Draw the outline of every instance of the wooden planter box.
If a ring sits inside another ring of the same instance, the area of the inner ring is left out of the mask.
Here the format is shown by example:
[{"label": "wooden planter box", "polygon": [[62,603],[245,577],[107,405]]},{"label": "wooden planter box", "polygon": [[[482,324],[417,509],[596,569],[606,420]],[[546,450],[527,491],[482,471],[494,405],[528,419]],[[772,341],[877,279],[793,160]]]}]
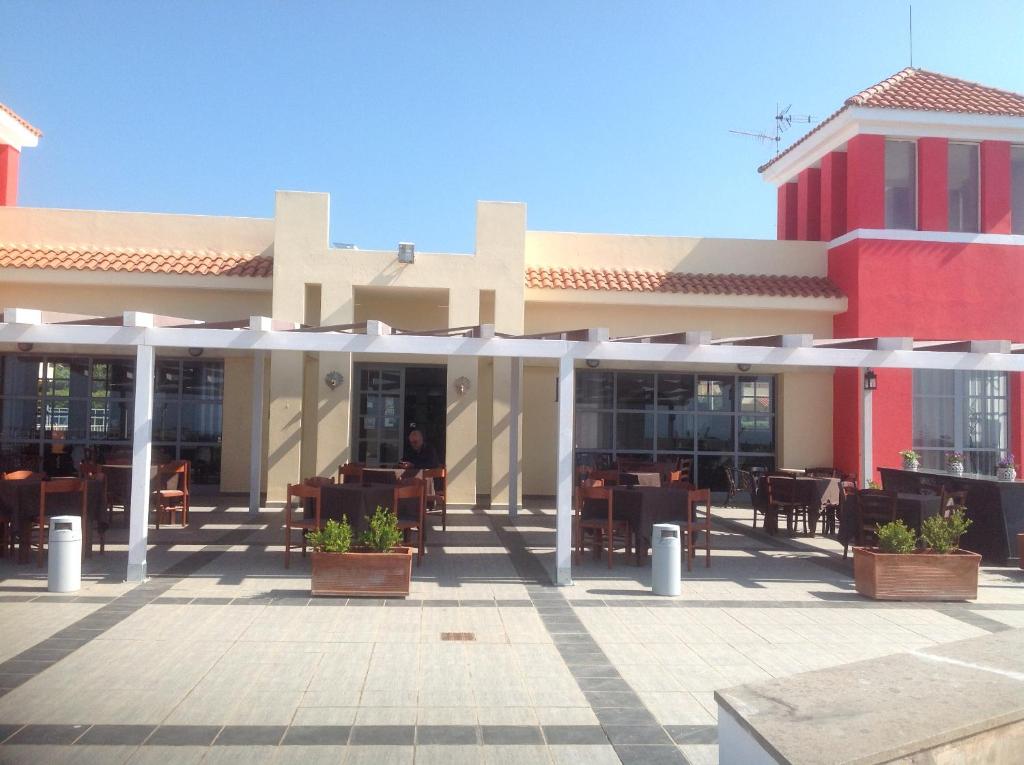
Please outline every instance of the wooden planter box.
[{"label": "wooden planter box", "polygon": [[396,547],[386,553],[370,552],[360,547],[346,553],[312,552],[312,595],[317,596],[374,597],[405,597],[409,595],[413,554],[413,549],[408,547]]},{"label": "wooden planter box", "polygon": [[906,554],[879,553],[877,548],[854,547],[854,575],[857,592],[869,598],[884,600],[933,601],[951,601],[976,599],[979,568],[982,556],[962,549],[949,554],[922,552]]}]

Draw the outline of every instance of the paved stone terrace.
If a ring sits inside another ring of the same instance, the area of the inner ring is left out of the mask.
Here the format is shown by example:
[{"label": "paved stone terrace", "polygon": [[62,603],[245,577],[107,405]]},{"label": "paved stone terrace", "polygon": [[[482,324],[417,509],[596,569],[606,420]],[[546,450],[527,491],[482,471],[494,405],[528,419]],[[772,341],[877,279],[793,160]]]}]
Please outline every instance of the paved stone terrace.
[{"label": "paved stone terrace", "polygon": [[[124,583],[124,533],[115,529],[107,554],[87,561],[87,582],[77,597],[47,594],[44,571],[0,560],[0,762],[117,762],[582,763],[717,763],[714,689],[1024,626],[1024,571],[986,568],[978,601],[970,604],[879,604],[860,599],[853,590],[849,570],[824,540],[806,544],[741,533],[728,524],[715,533],[713,565],[684,574],[683,596],[669,600],[649,595],[649,568],[638,569],[618,554],[614,569],[588,556],[577,569],[574,588],[555,588],[549,584],[553,518],[548,508],[527,509],[513,527],[500,512],[450,511],[448,532],[435,531],[409,601],[310,599],[307,560],[295,557],[291,571],[283,569],[279,512],[264,512],[257,518],[227,504],[195,510],[192,528],[152,530],[151,581],[135,588]],[[441,632],[472,632],[472,642],[442,642]]]}]

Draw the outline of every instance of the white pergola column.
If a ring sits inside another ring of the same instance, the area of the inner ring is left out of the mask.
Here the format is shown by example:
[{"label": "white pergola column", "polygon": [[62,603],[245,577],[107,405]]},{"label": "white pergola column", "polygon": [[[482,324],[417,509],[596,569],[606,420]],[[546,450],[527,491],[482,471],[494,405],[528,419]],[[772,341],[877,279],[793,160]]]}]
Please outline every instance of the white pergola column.
[{"label": "white pergola column", "polygon": [[518,513],[519,496],[518,490],[520,467],[520,440],[519,425],[521,406],[521,387],[522,359],[513,357],[510,361],[509,439],[508,492],[508,515],[510,519],[515,520]]},{"label": "white pergola column", "polygon": [[866,488],[873,479],[873,404],[872,399],[873,391],[865,389],[864,381],[865,371],[862,367],[858,372],[858,380],[861,392],[861,402],[860,455],[861,485]]},{"label": "white pergola column", "polygon": [[134,418],[131,500],[128,560],[126,579],[131,582],[142,582],[147,578],[147,542],[150,493],[151,450],[155,362],[155,350],[153,346],[139,344],[136,351]]},{"label": "white pergola column", "polygon": [[573,459],[574,359],[569,355],[559,357],[557,419],[558,431],[557,448],[555,581],[559,586],[572,585],[571,561],[572,547],[572,501],[574,468]]},{"label": "white pergola column", "polygon": [[263,431],[264,409],[263,411],[266,351],[254,351],[253,355],[252,376],[252,386],[250,451],[249,490],[249,513],[258,513],[260,509],[262,475]]}]

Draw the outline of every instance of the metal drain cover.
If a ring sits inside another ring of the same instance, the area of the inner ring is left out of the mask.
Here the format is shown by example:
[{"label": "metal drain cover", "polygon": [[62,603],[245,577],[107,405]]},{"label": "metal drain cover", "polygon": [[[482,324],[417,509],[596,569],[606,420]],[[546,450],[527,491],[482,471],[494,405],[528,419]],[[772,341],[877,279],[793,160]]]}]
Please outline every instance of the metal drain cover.
[{"label": "metal drain cover", "polygon": [[441,641],[475,641],[475,634],[471,632],[441,632]]}]

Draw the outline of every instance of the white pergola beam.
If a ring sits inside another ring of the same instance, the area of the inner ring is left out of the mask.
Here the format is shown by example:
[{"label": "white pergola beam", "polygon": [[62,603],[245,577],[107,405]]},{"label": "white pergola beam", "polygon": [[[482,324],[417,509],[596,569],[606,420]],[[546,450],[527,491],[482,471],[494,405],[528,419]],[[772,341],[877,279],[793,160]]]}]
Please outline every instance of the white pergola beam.
[{"label": "white pergola beam", "polygon": [[147,574],[147,542],[150,500],[150,484],[155,358],[154,347],[146,345],[138,345],[136,351],[133,446],[128,561],[126,579],[131,582],[145,581]]}]

